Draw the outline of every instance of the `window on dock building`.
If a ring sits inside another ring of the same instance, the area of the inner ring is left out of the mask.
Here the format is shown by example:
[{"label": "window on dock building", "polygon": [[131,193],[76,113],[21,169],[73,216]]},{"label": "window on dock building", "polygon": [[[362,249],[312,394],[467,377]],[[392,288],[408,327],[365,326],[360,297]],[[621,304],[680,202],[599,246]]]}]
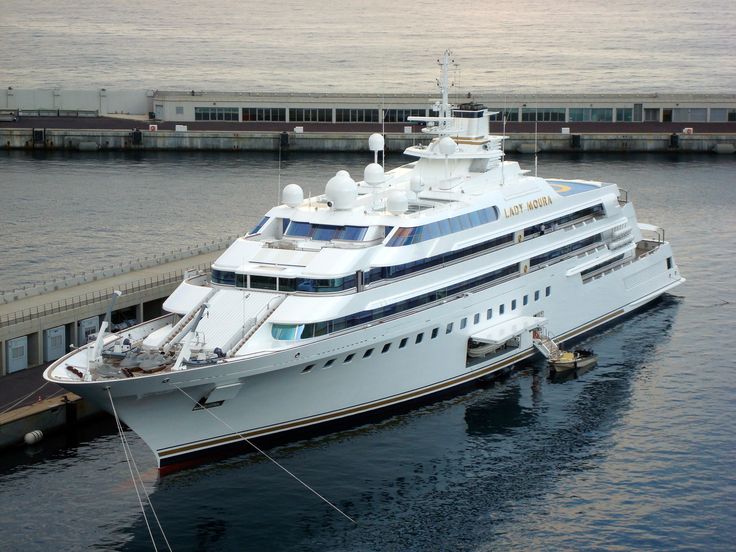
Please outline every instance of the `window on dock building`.
[{"label": "window on dock building", "polygon": [[644,122],[660,122],[660,108],[644,108]]},{"label": "window on dock building", "polygon": [[616,122],[633,122],[633,108],[616,108]]},{"label": "window on dock building", "polygon": [[239,110],[238,108],[222,107],[195,107],[195,120],[200,121],[218,120],[223,121],[238,121]]},{"label": "window on dock building", "polygon": [[613,108],[569,108],[569,122],[611,122],[613,119]]},{"label": "window on dock building", "polygon": [[672,122],[707,122],[707,108],[674,108],[672,111]]},{"label": "window on dock building", "polygon": [[522,107],[522,121],[554,121],[565,122],[565,108],[556,108],[542,107],[538,108],[532,107]]},{"label": "window on dock building", "polygon": [[722,108],[710,108],[710,122],[736,122],[736,109]]},{"label": "window on dock building", "polygon": [[286,108],[254,107],[247,107],[242,109],[242,118],[243,122],[255,122],[286,121]]},{"label": "window on dock building", "polygon": [[490,115],[490,121],[503,121],[504,115],[505,114],[506,121],[519,121],[519,116],[518,109],[514,108],[489,108],[489,112],[493,114]]},{"label": "window on dock building", "polygon": [[328,108],[289,108],[289,122],[332,122],[332,109]]},{"label": "window on dock building", "polygon": [[379,116],[378,109],[341,109],[336,109],[335,120],[337,123],[367,122],[379,122]]},{"label": "window on dock building", "polygon": [[383,112],[383,120],[390,123],[397,122],[401,123],[403,122],[407,122],[408,117],[413,116],[417,116],[422,117],[426,116],[426,109],[385,109]]}]

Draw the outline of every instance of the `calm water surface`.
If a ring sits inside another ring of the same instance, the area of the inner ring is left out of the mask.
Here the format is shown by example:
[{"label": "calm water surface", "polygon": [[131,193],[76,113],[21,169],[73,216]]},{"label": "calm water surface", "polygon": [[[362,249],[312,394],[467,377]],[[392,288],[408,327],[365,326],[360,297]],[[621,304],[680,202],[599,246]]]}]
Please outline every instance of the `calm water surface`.
[{"label": "calm water surface", "polygon": [[460,67],[453,78],[461,94],[468,89],[501,92],[732,92],[736,87],[735,35],[736,3],[731,0],[690,1],[686,0],[616,0],[569,0],[561,3],[542,0],[499,0],[493,3],[428,0],[406,4],[389,0],[325,2],[313,0],[284,0],[277,2],[224,0],[214,3],[195,0],[103,2],[84,0],[27,3],[23,0],[4,0],[0,12],[0,86],[83,88],[184,89],[361,92],[433,92],[437,69],[433,62],[447,48],[453,49]]},{"label": "calm water surface", "polygon": [[[729,156],[541,156],[540,175],[615,181],[628,190],[641,220],[664,226],[687,283],[646,310],[586,340],[600,356],[600,365],[572,380],[550,380],[543,362],[529,362],[508,379],[470,393],[357,429],[272,449],[272,455],[359,521],[353,526],[264,459],[246,454],[158,479],[152,453],[132,432],[127,436],[152,494],[151,498],[174,550],[540,550],[585,549],[732,550],[736,541],[736,452],[733,362],[735,298],[732,281],[736,239],[736,161]],[[279,171],[272,155],[164,154],[54,155],[36,158],[20,153],[3,154],[0,160],[1,288],[112,259],[225,235],[249,227],[275,198]],[[0,455],[0,529],[4,550],[145,550],[152,549],[116,433],[105,423],[86,429],[75,445],[52,439],[38,447]],[[291,156],[284,164],[281,183],[296,181],[317,193],[338,167],[358,175],[371,156]],[[387,164],[394,167],[402,161],[395,155]],[[533,166],[531,158],[521,158],[522,166]]]}]

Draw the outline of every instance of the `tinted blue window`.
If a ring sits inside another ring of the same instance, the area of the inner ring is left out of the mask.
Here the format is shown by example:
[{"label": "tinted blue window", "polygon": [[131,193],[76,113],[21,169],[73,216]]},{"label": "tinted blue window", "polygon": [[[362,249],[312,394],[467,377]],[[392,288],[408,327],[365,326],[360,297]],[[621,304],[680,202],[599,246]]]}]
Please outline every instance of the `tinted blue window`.
[{"label": "tinted blue window", "polygon": [[452,233],[452,232],[449,220],[445,219],[446,220],[439,221],[440,231],[441,235],[446,235]]},{"label": "tinted blue window", "polygon": [[462,229],[468,229],[472,227],[471,221],[469,215],[467,214],[463,214],[465,215],[460,215]]},{"label": "tinted blue window", "polygon": [[451,229],[451,233],[462,231],[462,225],[459,217],[454,217],[449,219],[449,221]]},{"label": "tinted blue window", "polygon": [[311,226],[309,223],[303,222],[292,221],[289,225],[286,231],[286,235],[291,236],[295,236],[302,237],[309,236],[311,231]]},{"label": "tinted blue window", "polygon": [[291,222],[290,219],[282,219],[282,232],[285,232],[290,222]]},{"label": "tinted blue window", "polygon": [[486,221],[482,221],[480,215],[481,211],[476,211],[468,214],[472,226],[478,226],[484,222]]},{"label": "tinted blue window", "polygon": [[268,217],[263,217],[259,223],[251,230],[250,234],[257,234],[269,219]]},{"label": "tinted blue window", "polygon": [[338,239],[357,241],[362,241],[367,231],[367,227],[350,226],[346,226],[338,235]]},{"label": "tinted blue window", "polygon": [[436,238],[440,236],[440,231],[438,223],[433,223],[425,226],[422,235],[423,241],[424,241]]},{"label": "tinted blue window", "polygon": [[323,225],[314,225],[312,235],[311,234],[312,239],[322,241],[327,241],[332,240],[336,236],[337,232],[337,228],[333,226]]},{"label": "tinted blue window", "polygon": [[211,279],[212,283],[224,285],[235,285],[236,281],[236,276],[234,272],[222,271],[212,269]]},{"label": "tinted blue window", "polygon": [[408,243],[418,243],[422,241],[423,227],[416,227],[412,229],[411,233],[411,237]]},{"label": "tinted blue window", "polygon": [[272,337],[278,340],[295,340],[301,338],[304,330],[304,325],[278,324],[273,324],[272,329]]}]

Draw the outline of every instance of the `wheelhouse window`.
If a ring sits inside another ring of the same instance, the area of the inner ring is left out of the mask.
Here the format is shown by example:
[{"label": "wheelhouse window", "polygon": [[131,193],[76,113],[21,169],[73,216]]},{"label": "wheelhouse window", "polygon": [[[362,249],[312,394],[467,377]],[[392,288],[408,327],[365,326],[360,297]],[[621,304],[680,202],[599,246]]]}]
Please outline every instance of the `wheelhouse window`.
[{"label": "wheelhouse window", "polygon": [[291,237],[301,237],[321,241],[341,240],[350,241],[362,241],[367,233],[368,227],[358,226],[337,226],[321,224],[313,224],[306,222],[292,221],[286,227],[285,235]]},{"label": "wheelhouse window", "polygon": [[277,290],[277,279],[274,277],[251,275],[250,278],[250,287],[254,289]]},{"label": "wheelhouse window", "polygon": [[271,332],[274,339],[281,340],[296,340],[300,339],[304,326],[302,325],[278,324],[273,324]]},{"label": "wheelhouse window", "polygon": [[480,210],[424,225],[413,227],[401,227],[397,229],[385,246],[394,247],[408,245],[425,241],[476,227],[485,224],[498,220],[498,209],[495,207],[488,207]]},{"label": "wheelhouse window", "polygon": [[[516,263],[489,273],[442,288],[437,289],[417,296],[370,310],[358,312],[336,319],[304,324],[300,336],[301,340],[324,335],[361,325],[406,311],[443,299],[448,296],[481,286],[485,286],[503,278],[519,274],[519,264]],[[468,322],[468,318],[462,318],[460,322],[460,328],[464,329]],[[479,321],[480,313],[475,316]],[[254,276],[250,276],[252,283]]]},{"label": "wheelhouse window", "polygon": [[215,284],[224,285],[236,285],[236,276],[234,272],[213,269],[211,273],[211,282]]},{"label": "wheelhouse window", "polygon": [[264,225],[268,222],[269,218],[270,217],[264,216],[259,222],[249,233],[249,235],[253,235],[258,234]]}]

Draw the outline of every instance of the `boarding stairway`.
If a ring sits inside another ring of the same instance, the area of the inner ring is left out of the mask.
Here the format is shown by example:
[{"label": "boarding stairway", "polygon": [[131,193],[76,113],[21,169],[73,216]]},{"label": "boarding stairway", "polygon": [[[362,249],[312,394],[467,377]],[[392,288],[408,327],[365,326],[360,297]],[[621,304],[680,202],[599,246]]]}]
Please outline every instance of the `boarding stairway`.
[{"label": "boarding stairway", "polygon": [[193,322],[203,305],[205,305],[216,292],[217,290],[213,288],[183,317],[173,326],[170,332],[166,336],[159,347],[163,352],[168,352],[175,343],[187,332],[183,331]]},{"label": "boarding stairway", "polygon": [[231,347],[229,342],[225,347],[226,351],[225,357],[229,358],[233,357],[243,346],[252,335],[269,319],[271,315],[285,299],[287,295],[278,295],[269,300],[268,302],[255,316],[248,319],[243,326],[242,337]]},{"label": "boarding stairway", "polygon": [[561,356],[562,353],[557,344],[547,335],[536,331],[533,338],[533,344],[548,360],[553,361],[558,360]]}]

